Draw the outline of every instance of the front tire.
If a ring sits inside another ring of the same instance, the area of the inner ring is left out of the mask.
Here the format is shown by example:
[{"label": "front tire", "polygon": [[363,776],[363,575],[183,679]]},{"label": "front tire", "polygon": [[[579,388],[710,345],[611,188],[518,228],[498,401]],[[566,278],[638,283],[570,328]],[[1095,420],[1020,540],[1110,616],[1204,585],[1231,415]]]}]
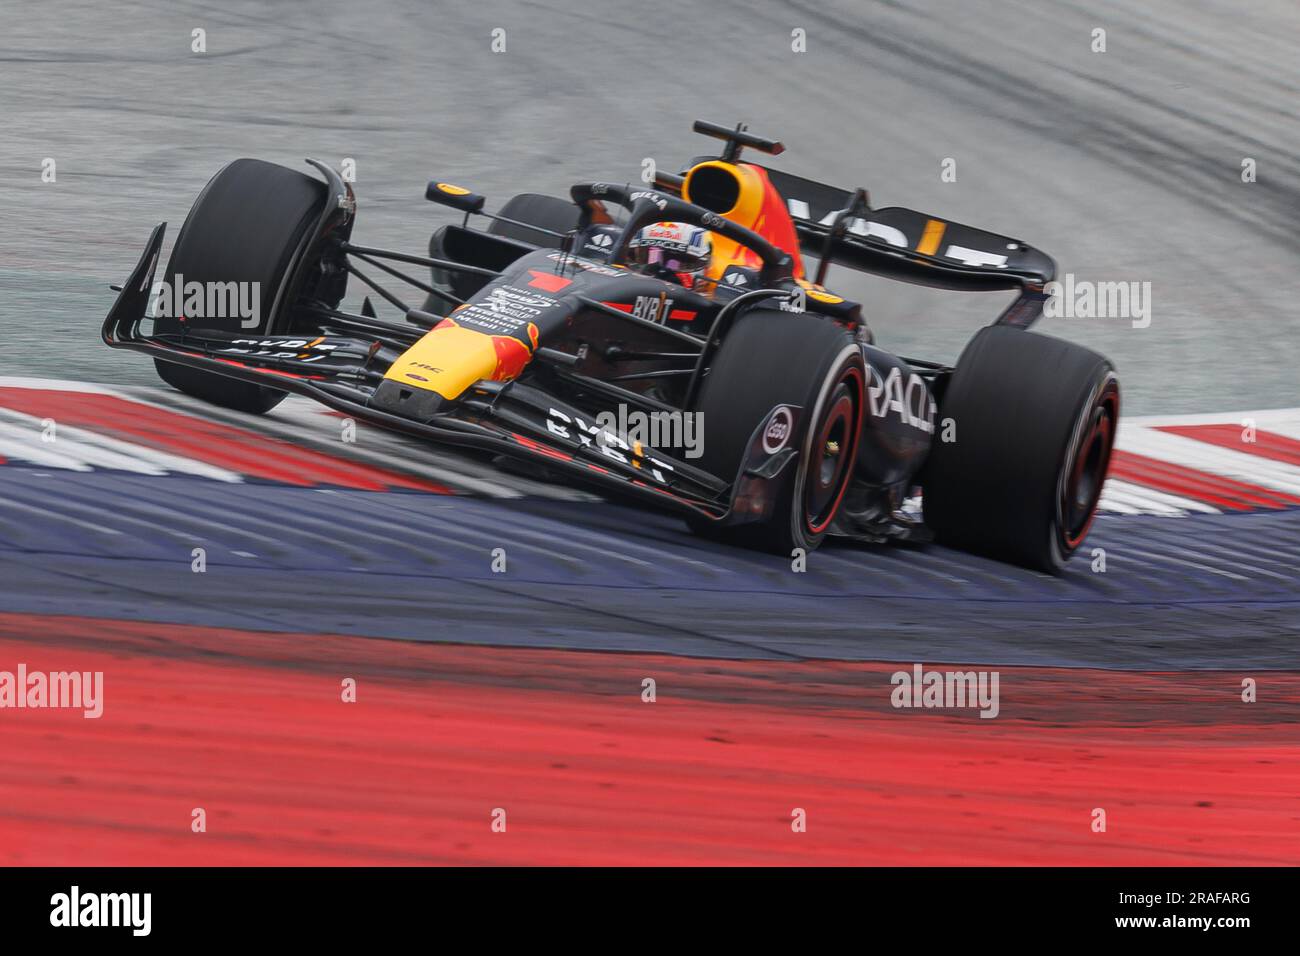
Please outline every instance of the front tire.
[{"label": "front tire", "polygon": [[[255,159],[238,159],[224,167],[212,178],[194,203],[178,235],[164,279],[175,289],[178,275],[183,283],[258,282],[258,323],[245,327],[240,316],[208,316],[189,320],[190,327],[215,329],[258,337],[277,334],[275,309],[278,295],[322,211],[327,191],[325,184],[299,172]],[[283,391],[156,359],[159,377],[181,391],[214,404],[256,414],[266,413],[286,396]],[[179,333],[183,323],[178,315],[160,315],[155,320],[154,333]]]},{"label": "front tire", "polygon": [[[983,328],[965,348],[941,400],[937,440],[922,473],[922,498],[925,521],[944,544],[1058,574],[1090,530],[1114,444],[1120,405],[1119,383],[1111,363],[1098,353],[1068,342],[1003,326]],[[945,427],[953,440],[945,441]]]},{"label": "front tire", "polygon": [[741,317],[723,342],[703,385],[698,410],[703,413],[703,446],[700,464],[708,472],[729,480],[736,477],[754,432],[777,404],[802,407],[799,429],[789,439],[800,454],[782,473],[771,515],[761,523],[722,528],[702,517],[689,522],[693,530],[757,549],[788,555],[797,547],[809,553],[821,543],[837,512],[852,477],[865,406],[866,369],[860,345],[828,319],[771,310],[755,310]]}]

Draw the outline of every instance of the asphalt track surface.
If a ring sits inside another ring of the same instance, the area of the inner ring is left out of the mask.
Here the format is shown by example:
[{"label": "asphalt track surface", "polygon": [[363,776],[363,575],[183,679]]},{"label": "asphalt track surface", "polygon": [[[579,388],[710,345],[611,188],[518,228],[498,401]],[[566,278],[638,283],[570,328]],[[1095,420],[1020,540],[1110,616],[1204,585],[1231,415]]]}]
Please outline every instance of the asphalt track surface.
[{"label": "asphalt track surface", "polygon": [[[829,547],[812,555],[806,572],[795,573],[790,561],[700,542],[675,518],[610,504],[456,499],[399,491],[312,490],[264,485],[224,487],[200,478],[46,474],[34,479],[34,468],[0,468],[0,495],[5,496],[1,595],[6,609],[38,614],[76,613],[99,617],[527,647],[660,652],[707,658],[906,660],[1161,670],[1294,667],[1297,612],[1294,571],[1300,564],[1300,510],[1237,516],[1100,518],[1088,546],[1107,549],[1108,572],[1096,575],[1082,558],[1059,580],[943,549]],[[207,572],[194,574],[189,557],[192,545],[206,548]],[[492,571],[497,547],[507,556],[504,574]],[[1241,567],[1247,540],[1254,556],[1249,571]]]},{"label": "asphalt track surface", "polygon": [[[1300,285],[1294,217],[1300,204],[1299,9],[1288,0],[1250,2],[903,2],[732,0],[613,1],[595,6],[558,2],[159,2],[22,4],[0,35],[0,181],[5,203],[0,245],[0,339],[5,371],[152,385],[151,369],[97,347],[95,327],[156,221],[172,222],[171,239],[203,182],[234,156],[254,156],[302,168],[303,156],[356,161],[360,242],[419,251],[446,214],[422,200],[424,181],[433,176],[471,185],[499,203],[518,191],[558,192],[583,179],[636,178],[647,156],[670,168],[712,147],[688,128],[693,118],[740,121],[789,145],[773,164],[835,185],[869,187],[876,206],[903,205],[1025,239],[1082,280],[1152,282],[1152,324],[1140,330],[1124,319],[1049,319],[1042,329],[1095,347],[1118,363],[1130,414],[1294,407],[1300,350]],[[832,271],[833,283],[862,299],[881,344],[905,354],[950,359],[1009,296],[927,291]],[[191,31],[207,30],[207,54],[191,53]],[[1241,160],[1257,161],[1258,182],[1241,182]],[[944,158],[957,160],[957,182],[939,180]],[[1106,29],[1107,53],[1091,52],[1093,29]],[[56,159],[57,183],[39,179],[45,157]],[[806,30],[807,53],[790,51],[795,28]],[[491,52],[494,29],[505,30],[506,52]]]},{"label": "asphalt track surface", "polygon": [[[111,720],[35,711],[0,739],[0,840],[6,863],[239,862],[1295,863],[1296,579],[1300,511],[1282,509],[1180,518],[1102,516],[1089,543],[1107,547],[1113,570],[1051,580],[947,552],[825,548],[808,571],[690,539],[675,520],[505,477],[508,499],[441,494],[435,487],[306,487],[271,477],[229,486],[194,476],[51,471],[12,461],[0,468],[0,665],[106,670],[113,689]],[[790,147],[773,165],[842,186],[867,185],[877,205],[904,205],[1027,239],[1080,278],[1152,282],[1151,327],[1114,319],[1044,321],[1041,330],[1089,344],[1117,361],[1129,414],[1295,406],[1300,293],[1293,217],[1300,194],[1295,7],[1286,3],[1172,3],[736,3],[523,4],[39,4],[8,18],[0,46],[0,177],[7,226],[0,233],[0,373],[154,386],[150,363],[101,347],[97,326],[156,220],[178,227],[199,186],[230,157],[356,159],[362,211],[355,239],[419,251],[446,214],[420,199],[427,177],[464,182],[495,198],[638,173],[646,156],[670,167],[711,147],[688,131],[692,118],[746,122]],[[839,273],[832,284],[861,299],[883,346],[949,360],[1004,297],[930,292]],[[1003,720],[889,710],[888,672],[911,662],[995,665],[1006,681]],[[338,713],[338,679],[356,675],[368,709]],[[213,808],[212,838],[199,845],[188,831],[190,807]],[[811,805],[808,841],[790,843],[790,807]],[[509,584],[491,572],[485,554],[495,542],[511,553]],[[210,546],[210,571],[195,576],[185,556],[195,540]],[[511,840],[489,836],[487,813],[511,808]],[[1088,811],[1101,804],[1116,822],[1107,837],[1090,833]],[[1261,679],[1260,705],[1241,708],[1244,676]],[[646,675],[665,688],[653,707],[638,696]],[[1240,182],[1242,157],[1258,160],[1258,183]],[[791,29],[807,30],[808,53],[790,52]],[[1093,28],[1107,29],[1108,53],[1089,51]],[[194,28],[207,29],[207,54],[189,52]],[[57,183],[39,182],[45,156],[57,159]],[[939,181],[943,158],[957,159],[957,182]],[[496,27],[506,30],[506,53],[490,52]]]}]

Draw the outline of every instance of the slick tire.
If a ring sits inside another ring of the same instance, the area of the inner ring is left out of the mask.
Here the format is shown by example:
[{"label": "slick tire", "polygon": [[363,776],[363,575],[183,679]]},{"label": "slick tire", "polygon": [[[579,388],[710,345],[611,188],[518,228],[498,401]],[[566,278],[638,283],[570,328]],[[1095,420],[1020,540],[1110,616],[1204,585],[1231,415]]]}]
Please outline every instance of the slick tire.
[{"label": "slick tire", "polygon": [[[277,296],[323,209],[327,192],[325,184],[299,172],[255,159],[238,159],[221,169],[209,182],[194,203],[178,235],[164,278],[175,290],[178,275],[183,283],[257,282],[260,322],[248,328],[237,315],[193,319],[190,326],[241,332],[253,337],[275,334]],[[266,413],[283,399],[286,392],[155,359],[159,377],[181,391],[214,404],[256,414]],[[179,332],[182,323],[178,315],[159,315],[155,321],[155,334]]]},{"label": "slick tire", "polygon": [[1118,379],[1109,360],[1091,350],[1061,340],[1008,327],[995,326],[983,328],[964,349],[941,400],[935,441],[921,476],[924,519],[941,543],[1056,575],[1088,534],[1107,472],[1119,418],[1120,396]]},{"label": "slick tire", "polygon": [[770,516],[763,522],[722,528],[702,517],[687,521],[697,533],[788,556],[798,547],[808,553],[822,542],[851,480],[865,411],[867,374],[860,345],[828,319],[771,310],[754,310],[741,317],[722,343],[703,384],[697,411],[702,412],[703,446],[699,465],[710,473],[731,480],[736,477],[753,434],[776,405],[790,405],[803,409],[796,429],[786,441],[799,452],[780,475]]}]

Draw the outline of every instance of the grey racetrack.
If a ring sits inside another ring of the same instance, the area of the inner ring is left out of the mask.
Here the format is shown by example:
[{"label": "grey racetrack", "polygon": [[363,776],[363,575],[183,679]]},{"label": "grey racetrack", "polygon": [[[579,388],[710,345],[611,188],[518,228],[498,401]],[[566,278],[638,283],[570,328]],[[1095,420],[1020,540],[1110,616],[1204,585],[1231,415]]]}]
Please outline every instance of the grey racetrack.
[{"label": "grey racetrack", "polygon": [[[360,240],[418,251],[447,214],[422,201],[423,183],[433,175],[472,186],[498,202],[519,191],[558,191],[583,178],[636,178],[646,156],[670,168],[712,146],[689,131],[693,118],[746,123],[789,146],[775,165],[841,186],[866,185],[877,205],[905,205],[1021,238],[1047,251],[1080,280],[1151,282],[1153,320],[1145,330],[1124,319],[1055,319],[1040,328],[1096,347],[1118,363],[1130,412],[1182,412],[1296,405],[1300,296],[1295,218],[1300,208],[1300,8],[1287,0],[1126,2],[771,0],[420,3],[407,0],[254,3],[248,2],[20,3],[7,5],[0,41],[0,371],[116,382],[152,383],[150,364],[100,346],[97,326],[155,221],[170,220],[173,237],[196,191],[226,160],[247,154],[299,166],[304,156],[356,161]],[[861,299],[882,344],[905,354],[954,359],[970,333],[1000,307],[1005,295],[935,293],[832,270],[832,284]],[[956,160],[956,182],[940,181],[943,160]],[[1241,182],[1245,158],[1256,161],[1257,182]],[[56,182],[41,182],[44,159],[55,159]],[[195,29],[206,31],[206,53],[191,52]],[[1095,29],[1106,30],[1106,52],[1093,52]],[[807,52],[792,51],[795,30],[805,31]]]}]

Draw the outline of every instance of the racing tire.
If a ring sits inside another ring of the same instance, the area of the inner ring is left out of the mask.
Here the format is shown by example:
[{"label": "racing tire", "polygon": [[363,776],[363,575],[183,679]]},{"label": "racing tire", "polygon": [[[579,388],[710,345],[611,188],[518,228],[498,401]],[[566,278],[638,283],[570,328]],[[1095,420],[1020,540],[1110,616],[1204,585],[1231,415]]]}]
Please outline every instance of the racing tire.
[{"label": "racing tire", "polygon": [[940,543],[1059,575],[1091,527],[1111,456],[1119,418],[1120,390],[1114,368],[1104,356],[1076,344],[1004,326],[983,328],[965,348],[941,398],[935,442],[921,474],[923,517]]},{"label": "racing tire", "polygon": [[[164,278],[175,287],[177,274],[185,282],[259,282],[259,320],[255,326],[244,327],[239,316],[207,317],[194,321],[194,326],[246,333],[250,338],[275,334],[277,295],[299,256],[300,248],[312,239],[312,227],[322,214],[327,188],[324,183],[294,170],[255,159],[237,159],[220,170],[209,182],[194,203],[178,235]],[[267,413],[287,395],[284,391],[156,359],[155,364],[161,379],[183,392],[217,405],[255,414]],[[160,315],[155,319],[154,334],[180,332],[182,321],[173,315]]]},{"label": "racing tire", "polygon": [[[569,232],[577,228],[580,216],[580,209],[570,201],[542,194],[525,193],[514,196],[503,205],[497,214],[503,217],[562,234]],[[536,230],[510,223],[493,221],[487,230],[490,234],[526,242],[537,246],[557,249],[561,247],[561,239]]]},{"label": "racing tire", "polygon": [[788,405],[802,408],[797,427],[786,441],[799,451],[794,461],[786,465],[778,480],[772,511],[764,521],[728,527],[694,515],[687,522],[696,533],[753,548],[789,556],[797,548],[810,552],[819,545],[831,525],[852,477],[866,404],[867,370],[860,345],[829,319],[760,308],[742,316],[724,340],[704,381],[697,410],[702,413],[702,455],[696,464],[712,474],[731,480],[736,478],[756,428],[765,421],[775,406]]}]

